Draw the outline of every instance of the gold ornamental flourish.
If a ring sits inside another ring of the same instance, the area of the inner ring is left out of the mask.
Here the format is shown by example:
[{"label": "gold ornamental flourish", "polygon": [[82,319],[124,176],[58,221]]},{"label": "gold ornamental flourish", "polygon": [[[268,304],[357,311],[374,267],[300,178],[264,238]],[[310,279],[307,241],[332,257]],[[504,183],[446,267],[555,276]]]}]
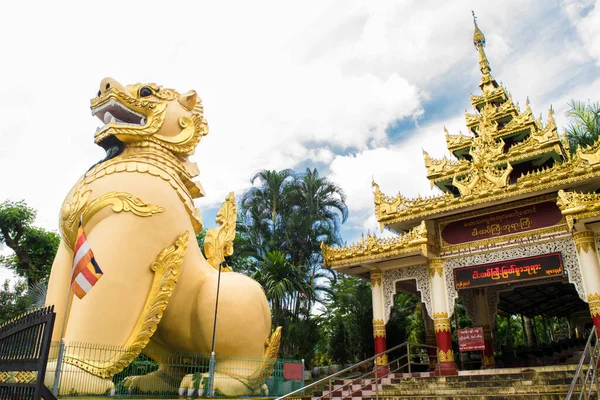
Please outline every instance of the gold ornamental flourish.
[{"label": "gold ornamental flourish", "polygon": [[112,211],[116,213],[129,212],[137,216],[144,217],[148,217],[158,213],[164,212],[164,208],[156,205],[144,203],[141,199],[133,197],[133,194],[124,192],[108,192],[91,201],[87,201],[93,191],[81,189],[73,194],[71,202],[66,201],[61,211],[60,228],[64,239],[69,248],[72,248],[77,234],[78,225],[81,214],[83,217],[84,226],[94,215],[107,206],[112,206]]},{"label": "gold ornamental flourish", "polygon": [[190,233],[186,231],[178,237],[174,243],[161,251],[156,260],[149,267],[154,274],[153,281],[144,308],[131,334],[123,347],[125,351],[117,351],[118,355],[106,361],[90,360],[78,355],[65,355],[64,362],[78,367],[100,378],[109,378],[126,368],[141,352],[145,348],[163,316],[164,311],[174,290],[180,274],[180,267],[187,249]]},{"label": "gold ornamental flourish", "polygon": [[373,334],[374,338],[380,338],[378,337],[385,338],[386,336],[386,330],[384,322],[382,319],[374,319],[372,323],[373,323]]},{"label": "gold ornamental flourish", "polygon": [[[214,268],[218,270],[221,263],[225,261],[225,257],[233,255],[233,242],[236,232],[237,209],[233,192],[230,192],[221,207],[217,213],[216,222],[220,225],[209,229],[206,235],[204,245],[204,250],[207,260]],[[232,272],[231,266],[221,268],[223,272]]]},{"label": "gold ornamental flourish", "polygon": [[376,357],[376,365],[379,366],[384,366],[388,365],[388,358],[387,354],[383,354]]},{"label": "gold ornamental flourish", "polygon": [[454,362],[454,353],[452,349],[450,349],[446,352],[445,352],[442,350],[439,351],[439,361],[442,362]]},{"label": "gold ornamental flourish", "polygon": [[574,239],[577,251],[580,253],[582,252],[587,253],[590,249],[595,253],[595,232],[588,230],[583,231],[572,234]]},{"label": "gold ornamental flourish", "polygon": [[428,249],[428,242],[427,229],[424,220],[420,224],[405,234],[390,238],[378,238],[373,235],[368,235],[357,243],[340,248],[321,245],[324,261],[324,265],[329,268],[333,268],[366,261],[390,257],[402,254],[415,253],[427,255]]},{"label": "gold ornamental flourish", "polygon": [[444,312],[435,312],[433,316],[434,328],[435,333],[442,332],[449,332],[451,331],[451,327],[449,318],[448,313]]},{"label": "gold ornamental flourish", "polygon": [[593,293],[588,295],[588,303],[590,311],[591,317],[593,318],[599,315],[600,315],[600,294],[596,293]]},{"label": "gold ornamental flourish", "polygon": [[562,214],[565,216],[570,230],[573,230],[575,221],[600,216],[600,194],[594,193],[581,193],[565,191],[561,189],[558,193],[557,204],[561,210]]}]

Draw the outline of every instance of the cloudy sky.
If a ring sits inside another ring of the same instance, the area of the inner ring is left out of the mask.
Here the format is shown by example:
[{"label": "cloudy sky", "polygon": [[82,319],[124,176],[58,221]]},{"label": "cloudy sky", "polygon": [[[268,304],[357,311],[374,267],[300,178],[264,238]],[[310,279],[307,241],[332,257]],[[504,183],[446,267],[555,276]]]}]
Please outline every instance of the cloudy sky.
[{"label": "cloudy sky", "polygon": [[[102,78],[109,75],[123,83],[152,82],[184,92],[194,88],[203,100],[210,129],[192,159],[198,163],[207,197],[196,201],[208,226],[214,220],[217,207],[231,189],[239,195],[249,187],[251,174],[261,169],[315,168],[341,186],[347,195],[350,217],[343,229],[344,240],[355,241],[363,231],[377,231],[370,184],[373,176],[386,194],[431,194],[420,149],[424,148],[435,158],[446,154],[443,126],[453,134],[464,128],[464,109],[470,109],[469,93],[477,93],[480,74],[473,39],[472,9],[487,40],[486,49],[494,78],[503,83],[522,106],[529,95],[534,113],[545,115],[552,104],[559,129],[567,124],[564,115],[568,99],[600,101],[600,1],[429,1],[423,0],[259,1],[194,1],[10,2],[0,7],[0,201],[23,199],[38,211],[37,225],[56,231],[58,211],[67,191],[88,167],[103,157],[103,150],[93,144],[93,134],[100,123],[90,115],[89,104]],[[0,280],[8,275],[7,271],[0,271]]]}]

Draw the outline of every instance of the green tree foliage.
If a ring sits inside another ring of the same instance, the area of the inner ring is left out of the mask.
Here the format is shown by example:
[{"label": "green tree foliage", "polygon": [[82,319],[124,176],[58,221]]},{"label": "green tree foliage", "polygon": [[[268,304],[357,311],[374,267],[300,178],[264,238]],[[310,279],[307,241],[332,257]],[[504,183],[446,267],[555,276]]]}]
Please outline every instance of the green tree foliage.
[{"label": "green tree foliage", "polygon": [[600,103],[586,103],[579,101],[571,100],[568,104],[570,108],[566,113],[569,123],[566,129],[567,138],[571,147],[571,151],[574,153],[579,146],[589,146],[595,143],[600,135]]},{"label": "green tree foliage", "polygon": [[257,173],[250,179],[254,186],[243,195],[240,203],[237,229],[241,239],[235,249],[246,261],[246,272],[252,275],[264,288],[272,308],[274,324],[284,327],[282,350],[285,357],[303,358],[308,361],[312,359],[319,336],[319,319],[313,316],[313,308],[317,302],[323,303],[330,290],[329,280],[333,278],[331,271],[322,269],[321,241],[328,244],[341,244],[340,227],[348,215],[344,194],[340,187],[320,175],[316,169],[308,169],[303,173],[297,173],[291,170],[274,171],[264,170]]},{"label": "green tree foliage", "polygon": [[26,312],[30,305],[30,299],[27,295],[27,284],[22,281],[18,282],[11,288],[10,281],[6,280],[0,289],[0,323],[7,321],[20,315]]},{"label": "green tree foliage", "polygon": [[8,200],[0,204],[0,243],[7,245],[15,253],[8,256],[0,257],[0,264],[15,271],[18,276],[25,277],[29,286],[39,281],[46,281],[49,275],[51,266],[60,241],[59,235],[54,232],[32,226],[36,216],[36,211],[27,205],[24,201],[12,202]]}]

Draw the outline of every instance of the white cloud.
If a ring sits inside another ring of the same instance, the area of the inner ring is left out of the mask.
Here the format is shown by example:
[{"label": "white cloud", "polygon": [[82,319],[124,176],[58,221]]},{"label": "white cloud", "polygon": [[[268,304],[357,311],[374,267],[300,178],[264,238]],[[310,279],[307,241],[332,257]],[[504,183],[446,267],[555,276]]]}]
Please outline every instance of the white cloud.
[{"label": "white cloud", "polygon": [[[451,116],[443,119],[422,107],[437,100],[439,88],[448,90],[465,79],[476,92],[478,80],[477,57],[471,43],[472,27],[470,11],[474,7],[489,43],[487,49],[495,77],[505,81],[521,102],[530,94],[536,113],[545,112],[547,105],[540,98],[573,77],[571,71],[599,57],[594,22],[599,6],[583,16],[569,12],[582,23],[556,38],[552,32],[563,25],[556,19],[563,11],[548,8],[545,1],[489,3],[463,0],[458,2],[416,1],[336,1],[328,2],[169,2],[103,2],[103,12],[86,2],[37,2],[32,14],[30,2],[13,2],[4,9],[0,35],[5,38],[0,69],[0,169],[3,173],[0,199],[24,199],[39,212],[37,224],[55,230],[61,201],[79,176],[104,153],[91,142],[97,123],[89,114],[89,102],[103,76],[113,76],[124,83],[152,81],[183,91],[195,89],[203,99],[211,133],[201,142],[193,159],[198,163],[208,198],[196,202],[201,209],[217,206],[231,189],[239,194],[250,185],[249,177],[259,169],[291,168],[311,162],[329,164],[333,179],[347,191],[351,215],[347,230],[373,229],[371,179],[373,175],[385,193],[411,196],[429,191],[420,148],[439,158],[444,154],[443,124],[453,133],[465,125],[460,108]],[[400,144],[386,137],[386,127],[395,121],[420,116],[438,121],[423,124]],[[587,99],[596,96],[578,80],[568,89]],[[463,104],[466,99],[446,96],[447,101]],[[589,55],[580,55],[581,41]]]}]

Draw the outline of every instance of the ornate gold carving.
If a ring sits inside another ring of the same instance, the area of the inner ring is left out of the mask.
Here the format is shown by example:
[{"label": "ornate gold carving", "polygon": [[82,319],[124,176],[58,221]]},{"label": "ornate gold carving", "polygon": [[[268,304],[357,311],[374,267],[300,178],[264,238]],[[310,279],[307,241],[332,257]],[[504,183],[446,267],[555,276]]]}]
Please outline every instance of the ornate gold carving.
[{"label": "ornate gold carving", "polygon": [[374,338],[376,338],[380,337],[385,338],[386,336],[386,330],[384,322],[382,319],[374,319],[373,322],[373,334]]},{"label": "ornate gold carving", "polygon": [[[201,184],[192,180],[200,173],[195,163],[183,162],[168,151],[156,144],[149,142],[131,143],[124,151],[123,154],[93,167],[78,181],[70,196],[66,199],[61,210],[61,231],[67,242],[74,240],[73,231],[73,223],[76,235],[78,217],[81,215],[80,208],[84,207],[88,199],[84,195],[88,190],[89,185],[102,177],[117,173],[142,173],[158,177],[167,182],[177,193],[189,216],[196,233],[200,232],[203,227],[199,210],[194,206],[193,199],[204,196],[204,191]],[[71,235],[70,239],[65,234],[64,227],[71,228]]]},{"label": "ornate gold carving", "polygon": [[454,353],[452,349],[450,349],[446,352],[445,352],[442,350],[440,350],[438,354],[439,356],[439,362],[454,362]]},{"label": "ornate gold carving", "polygon": [[376,365],[379,366],[384,366],[388,365],[388,358],[387,354],[383,354],[381,355],[376,357]]},{"label": "ornate gold carving", "polygon": [[98,212],[105,207],[112,206],[112,211],[116,213],[125,212],[130,212],[137,216],[146,217],[165,211],[163,207],[150,204],[146,204],[138,198],[134,198],[131,193],[119,192],[114,191],[106,193],[91,201],[88,200],[93,191],[80,189],[74,193],[70,200],[65,202],[61,210],[60,221],[60,230],[67,245],[72,248],[77,234],[78,224],[82,214],[84,225]]},{"label": "ornate gold carving", "polygon": [[370,278],[372,287],[381,286],[382,282],[382,271],[378,269],[374,269],[370,271]]},{"label": "ornate gold carving", "polygon": [[179,275],[180,267],[187,249],[190,232],[186,231],[177,238],[174,244],[163,249],[155,261],[150,265],[149,269],[155,273],[148,296],[142,312],[131,334],[123,347],[124,351],[116,350],[117,354],[110,359],[105,361],[89,360],[77,354],[67,354],[64,358],[64,362],[78,367],[96,376],[103,378],[109,378],[126,368],[141,352],[145,348],[163,316],[164,311],[175,288]]},{"label": "ornate gold carving", "polygon": [[449,318],[448,313],[444,312],[436,312],[435,311],[433,320],[434,324],[434,330],[436,333],[439,332],[449,332],[451,331],[451,327]]},{"label": "ornate gold carving", "polygon": [[558,197],[557,204],[561,210],[562,214],[565,215],[570,230],[572,230],[576,220],[581,220],[600,216],[600,194],[594,193],[588,193],[566,192],[563,190],[558,191]]},{"label": "ornate gold carving", "polygon": [[439,258],[428,259],[428,268],[429,276],[433,278],[436,274],[440,276],[438,277],[442,277],[443,275],[444,262],[443,259]]},{"label": "ornate gold carving", "polygon": [[581,232],[574,233],[573,236],[575,242],[576,248],[579,253],[583,251],[583,252],[587,253],[591,249],[595,253],[595,235],[593,231],[586,230]]},{"label": "ornate gold carving", "polygon": [[37,377],[37,372],[29,371],[18,371],[12,372],[0,371],[0,382],[5,383],[7,382],[19,384],[27,384],[31,383],[35,381]]},{"label": "ornate gold carving", "polygon": [[427,231],[424,220],[420,224],[405,234],[390,238],[378,238],[373,235],[368,235],[357,243],[346,247],[338,248],[327,246],[323,244],[321,246],[325,266],[329,268],[352,264],[369,260],[379,259],[407,253],[427,254]]},{"label": "ornate gold carving", "polygon": [[[217,211],[216,222],[220,225],[209,229],[205,237],[204,250],[207,260],[215,269],[219,269],[219,265],[225,260],[225,257],[233,255],[233,241],[235,237],[236,231],[237,209],[233,192],[230,192],[218,212]],[[232,272],[231,267],[227,266],[221,269],[225,272]]]},{"label": "ornate gold carving", "polygon": [[600,315],[600,294],[596,293],[593,293],[588,295],[588,303],[592,319],[593,318],[597,316]]}]

